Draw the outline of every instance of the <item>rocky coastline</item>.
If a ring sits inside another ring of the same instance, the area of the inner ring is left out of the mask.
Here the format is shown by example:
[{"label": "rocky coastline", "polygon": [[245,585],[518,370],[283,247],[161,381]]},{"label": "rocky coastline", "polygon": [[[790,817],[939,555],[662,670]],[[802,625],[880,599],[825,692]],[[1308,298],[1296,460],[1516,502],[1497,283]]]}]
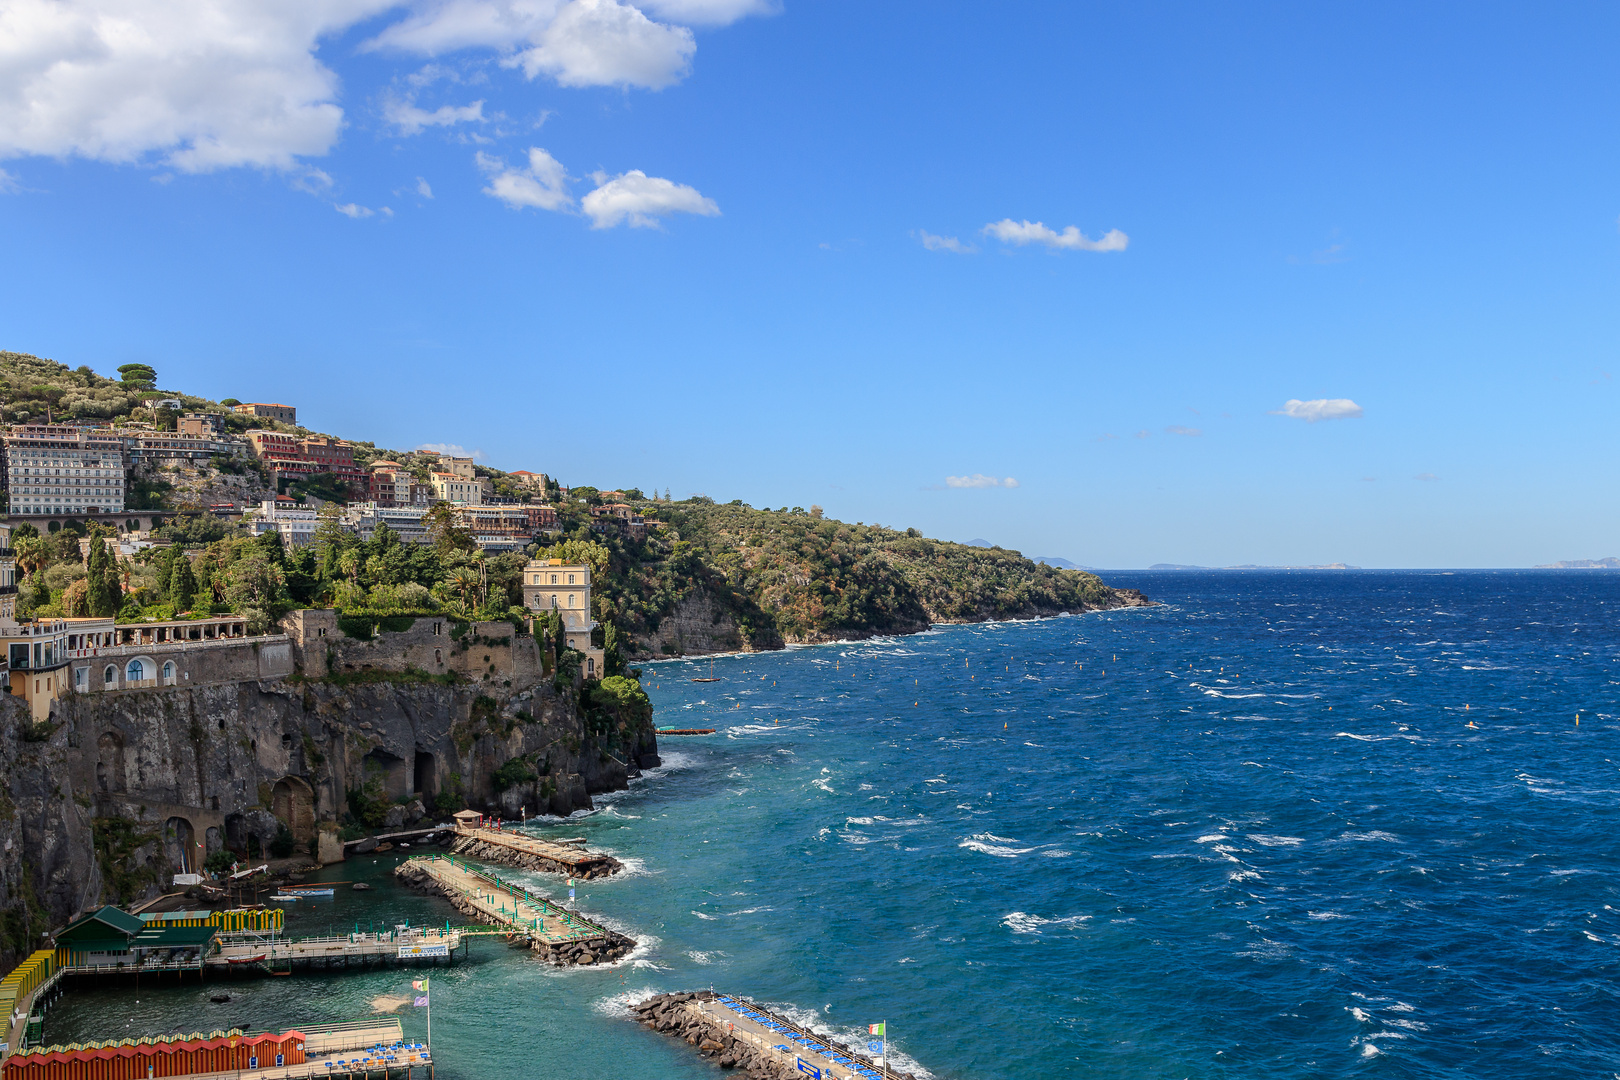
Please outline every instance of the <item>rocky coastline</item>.
[{"label": "rocky coastline", "polygon": [[[632,938],[604,928],[604,933],[596,937],[553,945],[531,940],[514,930],[513,943],[526,942],[540,959],[560,967],[585,966],[616,961],[628,956],[638,944]],[[488,924],[495,924],[493,920],[463,896],[408,861],[396,868],[395,875],[400,884],[424,894],[442,897],[460,912]]]}]

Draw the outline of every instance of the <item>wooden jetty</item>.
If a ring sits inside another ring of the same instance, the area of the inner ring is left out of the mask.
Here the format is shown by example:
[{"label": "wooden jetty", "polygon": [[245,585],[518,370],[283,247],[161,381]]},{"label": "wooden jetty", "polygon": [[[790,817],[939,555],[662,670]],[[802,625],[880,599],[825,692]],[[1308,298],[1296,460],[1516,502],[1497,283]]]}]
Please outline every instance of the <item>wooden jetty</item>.
[{"label": "wooden jetty", "polygon": [[600,963],[623,958],[636,946],[634,941],[497,875],[472,866],[453,856],[428,855],[411,858],[396,868],[395,874],[402,882],[423,891],[447,897],[457,909],[497,928],[489,932],[504,934],[513,942],[523,941],[549,961],[563,965]]},{"label": "wooden jetty", "polygon": [[563,874],[582,879],[606,877],[623,869],[623,864],[610,856],[567,844],[554,843],[517,831],[493,827],[483,822],[475,812],[465,811],[457,815],[453,852],[492,862]]}]

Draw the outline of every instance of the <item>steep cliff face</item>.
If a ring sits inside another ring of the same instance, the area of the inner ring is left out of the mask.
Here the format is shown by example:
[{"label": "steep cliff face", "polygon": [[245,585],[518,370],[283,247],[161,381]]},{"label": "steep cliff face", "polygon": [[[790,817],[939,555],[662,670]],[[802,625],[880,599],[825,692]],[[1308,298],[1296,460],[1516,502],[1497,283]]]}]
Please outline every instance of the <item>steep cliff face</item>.
[{"label": "steep cliff face", "polygon": [[166,888],[173,873],[198,870],[208,855],[223,848],[265,852],[278,837],[307,853],[320,830],[358,819],[377,825],[425,815],[436,821],[457,808],[565,814],[590,805],[590,793],[619,789],[657,752],[650,715],[605,711],[572,687],[540,682],[520,690],[390,672],[372,672],[365,678],[295,679],[71,697],[55,702],[49,725],[31,725],[24,702],[0,694],[0,912],[0,969],[25,951],[40,933],[99,903],[128,903]]}]

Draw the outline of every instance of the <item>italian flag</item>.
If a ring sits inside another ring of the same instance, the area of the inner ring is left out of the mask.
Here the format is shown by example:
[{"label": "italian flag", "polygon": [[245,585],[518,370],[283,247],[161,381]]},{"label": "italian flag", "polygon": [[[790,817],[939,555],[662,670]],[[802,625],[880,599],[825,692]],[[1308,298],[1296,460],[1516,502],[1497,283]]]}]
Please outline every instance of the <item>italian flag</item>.
[{"label": "italian flag", "polygon": [[877,1036],[885,1036],[885,1023],[879,1023],[877,1024],[869,1025],[869,1034]]}]

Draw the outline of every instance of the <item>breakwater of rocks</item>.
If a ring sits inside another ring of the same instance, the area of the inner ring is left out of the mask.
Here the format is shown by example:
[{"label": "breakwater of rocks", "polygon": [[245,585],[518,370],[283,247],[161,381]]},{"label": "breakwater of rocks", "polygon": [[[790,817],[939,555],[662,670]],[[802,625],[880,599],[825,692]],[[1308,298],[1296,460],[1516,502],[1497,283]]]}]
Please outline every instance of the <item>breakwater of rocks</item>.
[{"label": "breakwater of rocks", "polygon": [[[721,1010],[715,1016],[703,1012],[703,1003],[719,1003],[720,997],[714,990],[660,994],[632,1006],[632,1014],[639,1022],[663,1035],[682,1040],[724,1069],[737,1069],[751,1080],[804,1080],[805,1070],[794,1055],[778,1052],[770,1046],[741,1037],[736,1025],[722,1018],[730,1010]],[[820,1075],[877,1075],[863,1063],[855,1067],[816,1073]],[[918,1080],[913,1074],[887,1069],[880,1075],[893,1080]],[[857,1056],[844,1049],[839,1055],[849,1060]]]},{"label": "breakwater of rocks", "polygon": [[[593,852],[558,852],[556,858],[539,851],[526,850],[504,843],[491,842],[474,837],[463,836],[457,839],[451,849],[454,854],[467,856],[487,862],[546,872],[565,874],[582,879],[604,878],[623,869],[623,864],[611,856]],[[531,840],[530,846],[540,846]]]},{"label": "breakwater of rocks", "polygon": [[[545,942],[520,927],[511,927],[512,939],[526,939],[528,945],[541,959],[559,966],[590,965],[615,961],[627,957],[637,944],[633,939],[603,927],[600,934],[562,942]],[[469,898],[453,887],[438,880],[422,868],[408,861],[396,868],[395,875],[400,883],[419,892],[443,897],[457,910],[484,923],[500,926],[506,925],[482,909]]]}]

